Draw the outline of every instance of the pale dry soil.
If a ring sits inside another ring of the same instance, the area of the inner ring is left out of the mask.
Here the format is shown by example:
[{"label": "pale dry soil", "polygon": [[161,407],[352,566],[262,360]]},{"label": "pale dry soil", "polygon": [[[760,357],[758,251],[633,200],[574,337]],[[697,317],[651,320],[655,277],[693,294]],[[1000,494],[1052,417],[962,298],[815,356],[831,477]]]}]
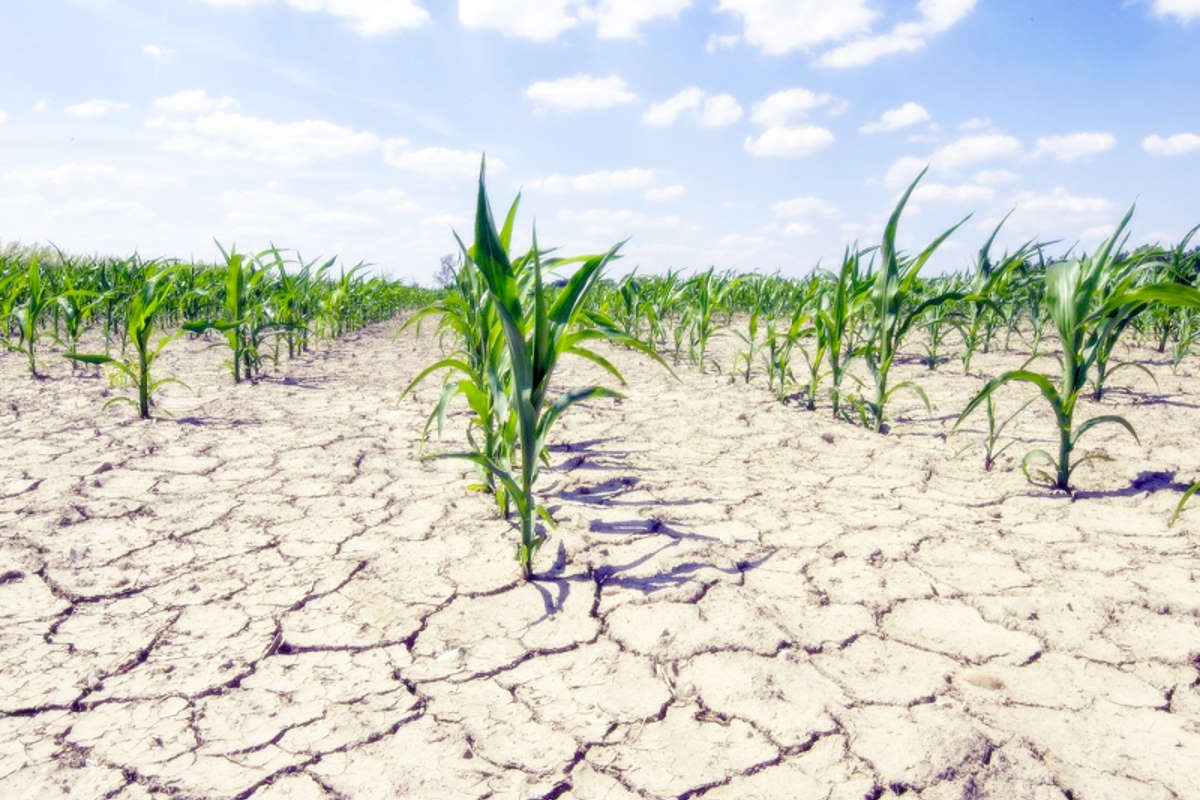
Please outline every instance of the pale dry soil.
[{"label": "pale dry soil", "polygon": [[[1074,498],[1028,485],[1015,463],[1027,448],[1049,445],[1050,416],[1039,400],[1012,427],[1021,439],[989,473],[976,444],[982,416],[950,434],[954,417],[983,380],[948,362],[936,374],[906,363],[898,376],[921,378],[935,406],[932,414],[903,397],[887,437],[773,400],[759,377],[749,386],[681,364],[676,381],[660,366],[621,350],[612,355],[629,380],[626,400],[594,402],[566,416],[540,488],[559,525],[538,557],[536,582],[517,581],[513,529],[487,497],[467,491],[472,469],[462,461],[419,459],[422,420],[440,389],[434,381],[398,404],[403,385],[438,352],[431,339],[393,338],[396,322],[367,329],[234,388],[219,348],[181,339],[168,348],[162,372],[186,379],[195,393],[171,386],[160,400],[176,417],[140,423],[125,406],[100,411],[110,382],[47,356],[50,379],[31,381],[18,354],[0,356],[0,687],[0,797],[13,798],[695,798],[1075,798],[1200,798],[1200,500],[1169,528],[1170,511],[1200,468],[1194,443],[1200,386],[1189,361],[1178,376],[1153,352],[1135,350],[1159,379],[1124,370],[1098,411],[1126,413],[1142,435],[1140,445],[1119,428],[1097,429],[1084,450],[1116,457],[1080,469]],[[1025,360],[1019,353],[978,357],[975,368],[990,375]],[[438,450],[461,447],[465,416],[455,415]],[[563,384],[593,379],[591,364],[564,366]],[[733,362],[732,336],[715,346],[722,363]],[[1019,406],[1029,389],[1003,392],[1005,408]]]}]

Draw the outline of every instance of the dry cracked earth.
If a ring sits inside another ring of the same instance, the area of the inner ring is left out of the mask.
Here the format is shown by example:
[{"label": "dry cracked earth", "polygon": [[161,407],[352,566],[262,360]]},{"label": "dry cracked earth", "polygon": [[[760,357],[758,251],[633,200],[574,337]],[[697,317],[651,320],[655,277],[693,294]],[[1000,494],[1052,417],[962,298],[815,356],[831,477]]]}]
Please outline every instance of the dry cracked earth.
[{"label": "dry cracked earth", "polygon": [[[398,404],[400,389],[437,351],[432,340],[393,336],[395,324],[375,326],[278,368],[255,385],[231,385],[220,348],[180,339],[164,355],[165,372],[186,379],[194,393],[172,386],[160,400],[175,418],[139,423],[124,406],[101,412],[109,381],[46,357],[51,378],[31,382],[18,355],[0,356],[4,393],[0,416],[0,797],[17,798],[336,800],[347,798],[840,798],[1005,799],[1200,798],[1200,500],[1171,528],[1170,513],[1197,468],[1193,444],[1200,380],[1141,353],[1160,383],[1126,370],[1103,408],[1128,413],[1143,439],[1097,430],[1091,446],[1116,458],[1080,469],[1074,498],[1029,486],[1015,465],[1024,449],[1045,444],[1050,418],[1035,404],[1012,425],[1019,440],[994,471],[983,472],[976,427],[950,434],[952,419],[981,380],[948,363],[935,375],[909,364],[934,401],[933,413],[902,405],[887,437],[775,402],[763,388],[681,366],[678,381],[648,361],[618,351],[628,399],[596,402],[565,417],[540,488],[559,525],[539,555],[537,581],[517,581],[513,531],[486,497],[465,490],[471,471],[462,462],[421,460],[420,429],[439,388],[433,382]],[[1022,355],[981,357],[978,368],[993,374]],[[455,448],[465,417],[455,416],[441,446]],[[589,365],[570,365],[563,381],[591,380]]]}]

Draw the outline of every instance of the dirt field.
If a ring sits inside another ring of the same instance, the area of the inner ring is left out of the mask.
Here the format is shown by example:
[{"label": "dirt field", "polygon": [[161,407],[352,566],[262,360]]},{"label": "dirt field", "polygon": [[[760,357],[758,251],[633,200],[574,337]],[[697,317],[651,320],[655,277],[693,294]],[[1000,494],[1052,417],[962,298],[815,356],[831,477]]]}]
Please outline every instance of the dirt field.
[{"label": "dirt field", "polygon": [[[73,377],[67,362],[47,359],[52,378],[31,382],[19,353],[0,355],[0,798],[358,798],[853,798],[1133,800],[1200,796],[1200,497],[1173,528],[1166,525],[1182,491],[1199,473],[1200,380],[1193,357],[1177,377],[1156,353],[1138,351],[1160,382],[1123,370],[1102,410],[1129,415],[1142,444],[1114,426],[1095,430],[1083,449],[1116,457],[1079,468],[1075,499],[1030,486],[1015,465],[1026,448],[1048,445],[1053,423],[1039,400],[1012,427],[1020,441],[992,472],[983,472],[978,420],[947,437],[953,419],[982,381],[949,362],[935,374],[909,363],[900,377],[921,377],[935,412],[901,399],[893,432],[885,437],[774,401],[763,387],[680,366],[678,382],[644,358],[614,354],[629,381],[626,401],[598,401],[565,416],[540,487],[560,526],[538,556],[539,581],[517,582],[516,534],[485,497],[467,491],[463,462],[418,460],[420,428],[439,388],[432,382],[398,405],[400,389],[436,352],[432,341],[392,337],[396,324],[374,327],[281,368],[256,385],[232,386],[221,349],[178,340],[161,362],[196,391],[170,387],[160,401],[176,418],[139,423],[126,406],[101,412],[107,379]],[[981,355],[973,367],[992,375],[1024,358]],[[590,365],[564,366],[564,383],[592,379]],[[732,336],[717,347],[722,364],[732,363]],[[1030,393],[1016,388],[1001,396],[1014,408]]]}]

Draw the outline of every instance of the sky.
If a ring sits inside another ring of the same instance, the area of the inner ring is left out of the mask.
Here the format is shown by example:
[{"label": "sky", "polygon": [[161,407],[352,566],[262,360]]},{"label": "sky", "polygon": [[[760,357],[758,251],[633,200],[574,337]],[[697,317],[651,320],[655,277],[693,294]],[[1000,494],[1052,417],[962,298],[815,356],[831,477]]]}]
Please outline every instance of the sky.
[{"label": "sky", "polygon": [[1196,61],[1200,0],[916,0],[44,0],[0,0],[9,66],[0,76],[0,243],[52,244],[73,253],[218,260],[216,240],[249,252],[274,244],[310,260],[337,255],[348,264],[364,261],[389,276],[431,284],[442,256],[456,252],[453,230],[469,241],[480,160],[487,153],[487,185],[498,217],[521,191],[517,247],[526,247],[535,223],[539,242],[566,255],[597,252],[628,238],[613,273],[734,268],[795,276],[837,263],[847,243],[877,244],[892,207],[910,181],[928,165],[900,224],[900,245],[913,251],[970,214],[928,267],[933,273],[967,269],[990,230],[1012,209],[997,248],[1035,239],[1092,248],[1136,201],[1133,240],[1173,244],[1200,221],[1200,83]]}]

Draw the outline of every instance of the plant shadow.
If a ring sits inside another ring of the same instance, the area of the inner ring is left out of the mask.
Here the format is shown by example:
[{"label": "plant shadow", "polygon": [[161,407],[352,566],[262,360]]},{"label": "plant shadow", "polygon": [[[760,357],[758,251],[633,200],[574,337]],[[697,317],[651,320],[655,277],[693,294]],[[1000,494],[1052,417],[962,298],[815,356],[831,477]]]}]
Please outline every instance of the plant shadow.
[{"label": "plant shadow", "polygon": [[1129,498],[1156,493],[1162,491],[1170,491],[1182,494],[1190,488],[1192,484],[1176,480],[1176,471],[1142,471],[1134,478],[1126,488],[1111,490],[1075,491],[1072,499]]}]

